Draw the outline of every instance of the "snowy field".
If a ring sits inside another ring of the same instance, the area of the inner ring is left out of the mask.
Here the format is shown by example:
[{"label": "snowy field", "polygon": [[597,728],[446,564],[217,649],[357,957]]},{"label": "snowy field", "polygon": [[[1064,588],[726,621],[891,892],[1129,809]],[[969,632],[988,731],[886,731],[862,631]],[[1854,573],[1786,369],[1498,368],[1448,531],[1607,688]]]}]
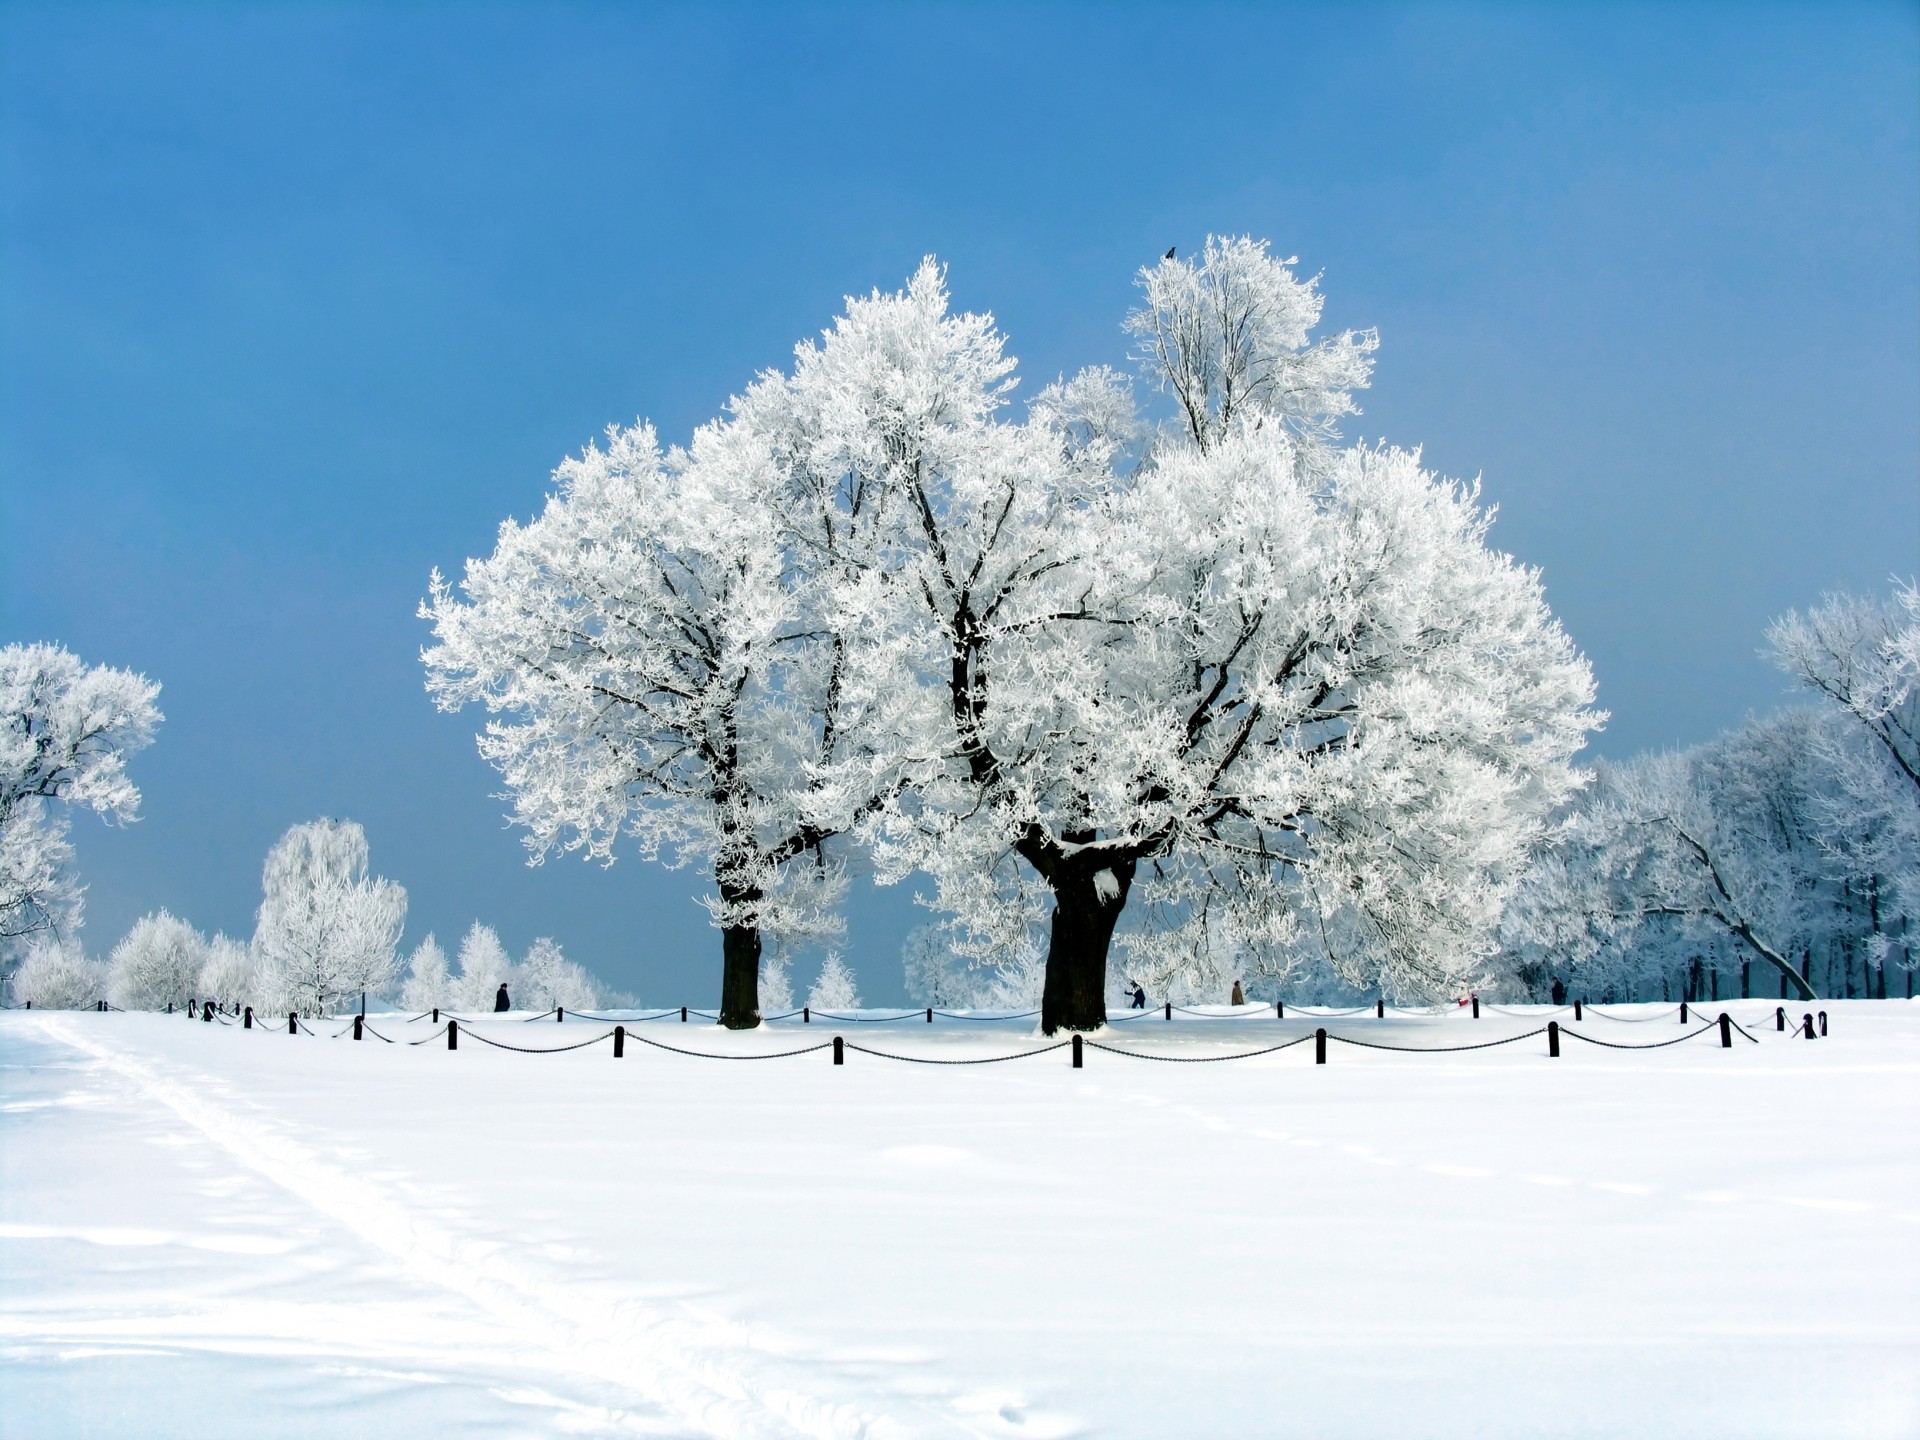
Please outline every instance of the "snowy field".
[{"label": "snowy field", "polygon": [[[1423,1057],[1336,1044],[1318,1068],[1311,1043],[1234,1064],[1158,1064],[1093,1049],[1075,1072],[1064,1049],[997,1066],[919,1066],[854,1052],[724,1064],[629,1042],[537,1057],[478,1044],[562,1045],[609,1027],[488,1017],[457,1049],[301,1036],[147,1014],[0,1015],[0,1430],[6,1437],[507,1435],[936,1436],[1913,1436],[1920,1433],[1920,1004],[1826,1002],[1832,1034],[1814,1043],[1773,1033],[1771,1001],[1725,1005],[1757,1035],[1630,1052],[1535,1037],[1498,1048]],[[830,1037],[898,1054],[957,1060],[1035,1049],[1032,1021],[769,1026],[742,1036],[675,1019],[633,1027],[648,1040],[746,1057]],[[1096,1037],[1118,1048],[1196,1058],[1310,1035],[1313,1019],[1137,1019]],[[1333,1034],[1405,1045],[1468,1044],[1536,1029],[1546,1011],[1323,1020]],[[1568,1029],[1632,1045],[1683,1035],[1673,1006],[1632,1006]],[[433,1027],[386,1015],[373,1028],[409,1040]]]}]

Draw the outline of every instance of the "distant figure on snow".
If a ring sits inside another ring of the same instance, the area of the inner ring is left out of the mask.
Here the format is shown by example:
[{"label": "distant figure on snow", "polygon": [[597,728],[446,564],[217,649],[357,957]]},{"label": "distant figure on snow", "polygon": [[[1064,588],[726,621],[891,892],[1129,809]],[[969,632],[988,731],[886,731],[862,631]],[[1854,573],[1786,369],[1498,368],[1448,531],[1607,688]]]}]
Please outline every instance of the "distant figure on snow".
[{"label": "distant figure on snow", "polygon": [[1131,992],[1130,1008],[1144,1010],[1146,1003],[1146,996],[1142,986],[1137,981]]},{"label": "distant figure on snow", "polygon": [[1239,980],[1235,980],[1232,987],[1230,999],[1230,1004],[1236,1007],[1244,1006],[1246,1002],[1242,984]]},{"label": "distant figure on snow", "polygon": [[501,982],[495,998],[494,1009],[496,1013],[508,1012],[510,1005],[507,983]]},{"label": "distant figure on snow", "polygon": [[1552,1005],[1561,1006],[1566,1003],[1567,991],[1563,981],[1556,975],[1553,979],[1550,992]]}]

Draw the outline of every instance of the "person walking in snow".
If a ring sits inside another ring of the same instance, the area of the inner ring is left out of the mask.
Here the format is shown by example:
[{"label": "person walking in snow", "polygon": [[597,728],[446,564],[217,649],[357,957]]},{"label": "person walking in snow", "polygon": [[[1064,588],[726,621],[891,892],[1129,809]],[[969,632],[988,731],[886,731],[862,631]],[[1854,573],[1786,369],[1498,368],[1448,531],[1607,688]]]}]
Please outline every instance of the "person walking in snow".
[{"label": "person walking in snow", "polygon": [[1132,990],[1130,1008],[1144,1010],[1146,1005],[1146,996],[1142,986],[1137,981]]},{"label": "person walking in snow", "polygon": [[496,1013],[508,1012],[510,1005],[507,983],[501,982],[495,998],[494,1009]]},{"label": "person walking in snow", "polygon": [[1232,985],[1230,1004],[1236,1007],[1244,1006],[1246,1002],[1242,984],[1237,978]]},{"label": "person walking in snow", "polygon": [[1567,992],[1565,983],[1556,975],[1552,981],[1550,993],[1551,997],[1551,1003],[1556,1006],[1565,1005]]}]

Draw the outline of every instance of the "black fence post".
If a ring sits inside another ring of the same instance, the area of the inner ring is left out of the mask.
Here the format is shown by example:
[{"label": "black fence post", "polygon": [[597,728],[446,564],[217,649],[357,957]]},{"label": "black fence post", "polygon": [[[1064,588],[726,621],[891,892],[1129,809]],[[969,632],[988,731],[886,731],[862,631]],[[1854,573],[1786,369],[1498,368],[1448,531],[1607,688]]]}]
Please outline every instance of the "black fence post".
[{"label": "black fence post", "polygon": [[1277,999],[1275,1003],[1276,1011],[1276,1019],[1284,1019],[1284,1002]]},{"label": "black fence post", "polygon": [[290,1012],[288,1018],[288,1034],[297,1036],[298,1028],[297,1012]]},{"label": "black fence post", "polygon": [[1477,994],[1472,997],[1471,1006],[1471,1010],[1472,1018],[1476,1020],[1480,1017],[1480,1003]]},{"label": "black fence post", "polygon": [[1689,1013],[1687,1001],[1683,1000],[1680,1004],[1679,1018],[1682,1025],[1689,1023]]},{"label": "black fence post", "polygon": [[563,1006],[556,1006],[556,1023],[563,1023],[565,1013]]},{"label": "black fence post", "polygon": [[1784,1006],[1776,1007],[1776,1028],[1778,1032],[1784,1033],[1786,1025]]},{"label": "black fence post", "polygon": [[1819,1035],[1823,1038],[1827,1037],[1828,1029],[1828,1024],[1827,1013],[1823,1010],[1818,1012],[1818,1027]]},{"label": "black fence post", "polygon": [[436,1006],[432,1008],[432,1014],[431,1023],[439,1023],[439,1007]]},{"label": "black fence post", "polygon": [[1384,1018],[1384,998],[1382,997],[1376,999],[1376,1018]]},{"label": "black fence post", "polygon": [[1170,1000],[1165,1002],[1164,1015],[1165,1020],[1170,1022],[1171,1018],[1172,1008]]},{"label": "black fence post", "polygon": [[197,1010],[197,1005],[194,997],[188,997],[186,1004],[186,1013],[190,1019],[196,1018]]},{"label": "black fence post", "polygon": [[842,1036],[836,1035],[833,1039],[833,1065],[844,1065],[844,1044]]},{"label": "black fence post", "polygon": [[253,1022],[254,1018],[251,1006],[249,1005],[244,1009],[243,1028],[248,1029],[253,1028]]},{"label": "black fence post", "polygon": [[1574,1018],[1577,1023],[1583,1020],[1583,1002],[1577,998],[1574,1003]]},{"label": "black fence post", "polygon": [[1720,1034],[1721,1048],[1732,1048],[1731,1035],[1731,1022],[1730,1017],[1725,1011],[1718,1016],[1718,1023]]},{"label": "black fence post", "polygon": [[1813,1016],[1809,1013],[1803,1016],[1802,1034],[1804,1039],[1811,1040],[1816,1039],[1814,1028]]},{"label": "black fence post", "polygon": [[363,1038],[362,1032],[364,1020],[364,1016],[357,1014],[353,1017],[352,1037],[356,1042]]},{"label": "black fence post", "polygon": [[206,1023],[212,1023],[214,1011],[214,1006],[212,1000],[203,1002],[202,1015],[202,1020]]},{"label": "black fence post", "polygon": [[926,1011],[926,1023],[930,1024],[933,1023],[933,1011],[931,1007],[928,1007]]},{"label": "black fence post", "polygon": [[614,1059],[623,1058],[624,1052],[625,1030],[623,1025],[616,1025],[613,1032],[613,1049]]},{"label": "black fence post", "polygon": [[1558,1058],[1560,1054],[1560,1033],[1557,1021],[1549,1021],[1547,1026],[1548,1052],[1550,1058]]},{"label": "black fence post", "polygon": [[[171,1014],[176,1010],[173,1002],[168,1002],[167,1006],[166,1013]],[[27,1008],[31,1008],[31,1001],[27,1001]]]},{"label": "black fence post", "polygon": [[682,1023],[686,1023],[688,1019],[688,1007],[683,1005],[680,1009],[680,1016]]},{"label": "black fence post", "polygon": [[458,1038],[458,1020],[450,1019],[447,1026],[447,1047],[449,1051],[457,1050]]},{"label": "black fence post", "polygon": [[810,1023],[810,1006],[803,1006],[803,1023]]},{"label": "black fence post", "polygon": [[1083,1068],[1083,1052],[1082,1037],[1075,1033],[1072,1037],[1072,1068]]},{"label": "black fence post", "polygon": [[1326,1065],[1326,1047],[1327,1033],[1324,1027],[1316,1028],[1315,1039],[1315,1063],[1319,1065]]}]

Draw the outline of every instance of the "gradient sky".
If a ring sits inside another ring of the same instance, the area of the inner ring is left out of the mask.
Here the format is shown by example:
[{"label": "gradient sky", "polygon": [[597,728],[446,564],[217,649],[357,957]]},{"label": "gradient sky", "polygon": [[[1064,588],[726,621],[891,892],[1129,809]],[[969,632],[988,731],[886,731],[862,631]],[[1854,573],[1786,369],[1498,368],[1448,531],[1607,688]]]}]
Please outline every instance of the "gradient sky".
[{"label": "gradient sky", "polygon": [[[499,519],[539,509],[552,465],[608,425],[646,415],[679,439],[831,318],[845,293],[900,285],[923,252],[949,261],[956,302],[997,315],[1033,389],[1059,372],[1122,359],[1134,269],[1211,231],[1261,234],[1324,276],[1330,324],[1378,326],[1381,363],[1353,433],[1417,444],[1446,472],[1483,476],[1499,545],[1543,568],[1552,604],[1593,660],[1611,720],[1600,754],[1695,742],[1786,700],[1784,681],[1755,655],[1767,619],[1832,587],[1873,590],[1920,568],[1920,11],[1905,5],[1133,7],[45,6],[0,3],[0,641],[48,639],[163,681],[161,738],[135,764],[145,818],[123,832],[76,821],[92,949],[104,952],[138,915],[163,904],[208,930],[250,933],[264,851],[289,824],[330,813],[366,824],[377,869],[410,889],[408,941],[489,920],[518,953],[538,934],[646,1001],[712,1003],[719,960],[690,872],[558,861],[530,870],[472,740],[478,717],[434,712],[418,664],[427,573],[489,550]],[[899,998],[899,939],[917,917],[905,895],[857,888],[849,952],[870,1002]]]}]

